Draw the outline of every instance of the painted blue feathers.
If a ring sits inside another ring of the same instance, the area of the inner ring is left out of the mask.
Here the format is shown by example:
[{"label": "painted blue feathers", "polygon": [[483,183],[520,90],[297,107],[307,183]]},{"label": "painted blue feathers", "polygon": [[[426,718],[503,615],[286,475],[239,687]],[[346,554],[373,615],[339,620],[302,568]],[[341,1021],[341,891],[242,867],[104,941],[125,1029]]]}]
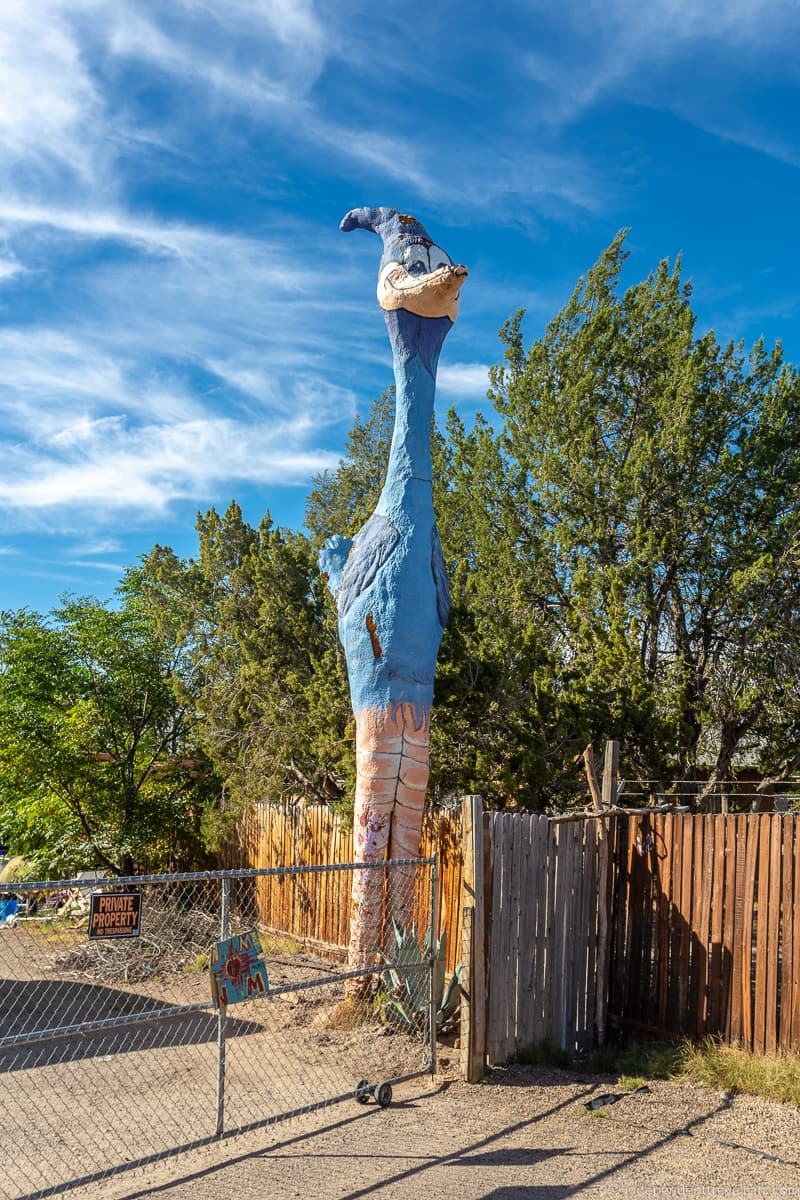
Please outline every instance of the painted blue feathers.
[{"label": "painted blue feathers", "polygon": [[341,585],[342,577],[349,553],[352,546],[352,539],[337,535],[328,538],[318,556],[318,560],[321,573],[326,579],[332,595],[336,598]]},{"label": "painted blue feathers", "polygon": [[450,597],[449,582],[445,562],[438,531],[435,524],[431,531],[432,548],[431,563],[436,595],[437,613],[443,630],[447,623],[450,609]]},{"label": "painted blue feathers", "polygon": [[340,619],[345,618],[356,599],[364,593],[397,546],[400,536],[398,529],[390,519],[376,512],[368,520],[356,536],[343,572],[337,603]]}]

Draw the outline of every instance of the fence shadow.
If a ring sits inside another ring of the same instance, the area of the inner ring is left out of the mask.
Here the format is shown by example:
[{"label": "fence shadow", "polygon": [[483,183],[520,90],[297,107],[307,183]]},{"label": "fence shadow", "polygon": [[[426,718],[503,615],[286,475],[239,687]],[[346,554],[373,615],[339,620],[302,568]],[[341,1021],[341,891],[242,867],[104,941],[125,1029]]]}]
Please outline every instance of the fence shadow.
[{"label": "fence shadow", "polygon": [[[611,926],[614,932],[611,955],[609,1017],[626,1031],[671,1039],[683,1037],[725,1036],[730,1030],[735,977],[732,951],[722,935],[722,879],[713,887],[714,842],[704,850],[695,832],[702,817],[628,816],[617,817],[615,879]],[[714,919],[715,901],[719,911]],[[730,894],[725,902],[732,907]]]},{"label": "fence shadow", "polygon": [[[523,1158],[515,1148],[487,1150],[507,1137],[527,1129],[588,1096],[593,1089],[589,1088],[551,1107],[441,1156],[433,1155],[426,1161],[384,1178],[378,1183],[356,1188],[345,1195],[342,1200],[359,1200],[391,1186],[407,1186],[410,1180],[438,1167],[482,1166],[486,1168],[508,1166],[533,1166],[544,1160],[557,1161],[559,1157],[574,1152],[574,1147],[564,1146],[540,1150],[523,1151]],[[593,1173],[579,1182],[535,1185],[505,1185],[484,1193],[484,1200],[490,1197],[535,1197],[556,1200],[581,1194],[587,1189],[612,1180],[635,1162],[648,1157],[678,1137],[692,1136],[695,1130],[729,1105],[729,1100],[722,1100],[709,1111],[671,1130],[656,1131],[652,1141],[644,1147],[621,1153],[618,1161]]]},{"label": "fence shadow", "polygon": [[[615,1151],[578,1149],[579,1138],[572,1144],[544,1148],[503,1146],[504,1139],[534,1128],[588,1098],[594,1090],[594,1084],[577,1090],[565,1099],[472,1141],[466,1136],[458,1147],[445,1154],[410,1152],[403,1147],[402,1134],[384,1148],[377,1146],[369,1153],[343,1144],[333,1151],[318,1145],[317,1138],[365,1119],[379,1117],[379,1110],[370,1108],[357,1115],[297,1134],[288,1139],[229,1157],[159,1184],[145,1185],[125,1194],[123,1200],[143,1200],[197,1181],[217,1177],[220,1195],[236,1192],[237,1177],[228,1181],[223,1174],[231,1169],[248,1167],[248,1190],[263,1182],[263,1194],[268,1194],[268,1177],[260,1174],[269,1162],[279,1163],[284,1157],[296,1161],[304,1143],[308,1143],[307,1156],[317,1162],[328,1159],[350,1164],[353,1173],[362,1159],[378,1160],[386,1165],[379,1181],[359,1185],[356,1179],[341,1200],[356,1200],[385,1193],[410,1194],[412,1184],[425,1179],[429,1172],[444,1168],[478,1167],[486,1171],[486,1192],[480,1192],[483,1200],[566,1200],[605,1184],[626,1195],[624,1172],[680,1137],[694,1137],[707,1122],[730,1105],[729,1097],[712,1103],[707,1111],[671,1129],[655,1130],[647,1144],[637,1149]],[[493,1168],[515,1167],[522,1170],[545,1162],[553,1163],[553,1183],[495,1185],[490,1177]],[[616,1161],[590,1169],[582,1180],[558,1182],[557,1165],[561,1157],[576,1154],[602,1160],[612,1154]],[[392,1172],[390,1162],[400,1159],[404,1166]],[[432,1100],[440,1088],[422,1098]]]},{"label": "fence shadow", "polygon": [[[188,1012],[153,1020],[152,1014],[166,1007],[165,1000],[99,985],[60,980],[0,981],[0,1037],[32,1035],[44,1030],[56,1030],[83,1022],[127,1017],[125,1024],[103,1030],[80,1032],[0,1048],[0,1073],[138,1051],[145,1051],[217,1042],[217,1017],[212,1011]],[[261,1024],[228,1017],[227,1034],[232,1037],[264,1032]]]}]

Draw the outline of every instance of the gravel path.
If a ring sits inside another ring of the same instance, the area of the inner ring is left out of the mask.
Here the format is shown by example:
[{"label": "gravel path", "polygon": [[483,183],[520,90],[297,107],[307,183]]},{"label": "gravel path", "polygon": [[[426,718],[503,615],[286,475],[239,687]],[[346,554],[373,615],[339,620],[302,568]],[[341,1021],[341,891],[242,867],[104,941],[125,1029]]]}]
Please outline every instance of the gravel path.
[{"label": "gravel path", "polygon": [[566,1197],[766,1197],[800,1197],[800,1110],[750,1097],[732,1097],[688,1084],[652,1083],[650,1093],[632,1095],[592,1116],[583,1110],[584,1099],[614,1089],[612,1080],[576,1080],[575,1075],[534,1068],[512,1067],[493,1071],[482,1085],[470,1087],[451,1077],[399,1087],[391,1109],[338,1107],[163,1163],[82,1192],[82,1200],[216,1200],[226,1197],[266,1200],[392,1198],[396,1200],[478,1200],[559,1200]]}]

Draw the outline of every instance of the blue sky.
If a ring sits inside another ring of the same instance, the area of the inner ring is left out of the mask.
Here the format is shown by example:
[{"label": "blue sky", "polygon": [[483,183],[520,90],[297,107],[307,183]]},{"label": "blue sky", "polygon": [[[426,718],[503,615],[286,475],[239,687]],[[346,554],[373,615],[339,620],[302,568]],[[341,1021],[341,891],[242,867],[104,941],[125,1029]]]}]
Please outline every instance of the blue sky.
[{"label": "blue sky", "polygon": [[64,591],[110,596],[122,568],[159,541],[190,554],[195,511],[237,498],[254,523],[268,508],[278,523],[301,525],[305,492],[314,473],[336,464],[352,420],[391,379],[388,345],[374,293],[380,243],[366,234],[340,235],[338,220],[351,206],[385,204],[415,213],[454,258],[470,266],[460,318],[445,347],[439,375],[439,408],[455,404],[467,419],[484,401],[487,367],[498,357],[497,328],[512,310],[525,305],[527,337],[534,337],[620,226],[630,226],[630,280],[681,250],[702,323],[724,337],[782,339],[789,359],[800,360],[800,101],[800,7],[775,0],[647,0],[562,0],[558,3],[312,3],[308,0],[2,0],[0,27],[0,607],[50,608]]}]

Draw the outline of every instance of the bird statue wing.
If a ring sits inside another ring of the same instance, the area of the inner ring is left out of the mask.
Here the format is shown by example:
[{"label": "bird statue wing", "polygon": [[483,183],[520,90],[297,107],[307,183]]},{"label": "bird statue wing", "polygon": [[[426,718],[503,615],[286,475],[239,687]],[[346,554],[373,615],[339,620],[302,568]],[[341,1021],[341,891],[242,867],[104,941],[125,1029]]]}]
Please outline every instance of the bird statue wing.
[{"label": "bird statue wing", "polygon": [[431,562],[436,593],[437,611],[442,628],[446,626],[450,608],[450,594],[448,577],[441,544],[435,525],[432,530],[432,553]]},{"label": "bird statue wing", "polygon": [[391,520],[376,512],[365,524],[356,536],[343,571],[337,600],[340,618],[344,617],[354,602],[374,580],[379,570],[389,558],[399,542],[400,533]]},{"label": "bird statue wing", "polygon": [[335,599],[341,584],[342,576],[346,562],[352,546],[352,539],[338,535],[334,535],[327,539],[320,553],[318,559],[320,570],[327,581],[332,594]]}]

